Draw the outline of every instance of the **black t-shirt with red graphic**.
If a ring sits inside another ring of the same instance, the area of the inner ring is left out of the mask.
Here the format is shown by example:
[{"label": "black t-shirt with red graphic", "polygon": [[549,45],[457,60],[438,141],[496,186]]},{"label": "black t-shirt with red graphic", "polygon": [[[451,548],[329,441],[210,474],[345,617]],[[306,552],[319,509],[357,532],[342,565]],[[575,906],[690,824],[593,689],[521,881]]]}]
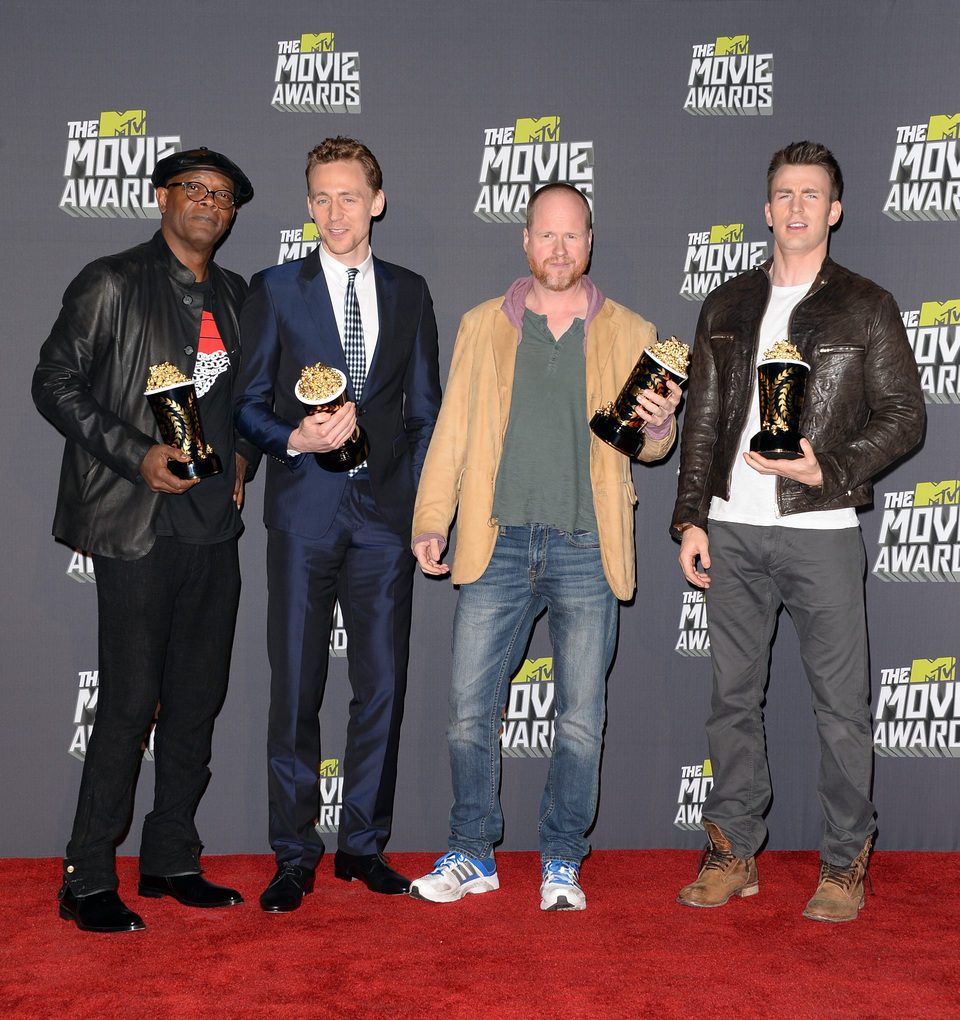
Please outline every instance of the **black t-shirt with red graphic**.
[{"label": "black t-shirt with red graphic", "polygon": [[[225,540],[237,534],[242,527],[239,513],[233,501],[235,470],[233,412],[233,397],[229,369],[229,358],[215,320],[215,297],[211,280],[191,286],[195,299],[204,301],[199,338],[191,338],[184,346],[195,346],[197,357],[193,376],[205,442],[210,445],[221,461],[223,473],[205,478],[181,495],[164,494],[155,528],[156,535],[171,536],[188,543],[209,544]],[[185,329],[195,329],[194,320],[188,311],[184,316]]]}]

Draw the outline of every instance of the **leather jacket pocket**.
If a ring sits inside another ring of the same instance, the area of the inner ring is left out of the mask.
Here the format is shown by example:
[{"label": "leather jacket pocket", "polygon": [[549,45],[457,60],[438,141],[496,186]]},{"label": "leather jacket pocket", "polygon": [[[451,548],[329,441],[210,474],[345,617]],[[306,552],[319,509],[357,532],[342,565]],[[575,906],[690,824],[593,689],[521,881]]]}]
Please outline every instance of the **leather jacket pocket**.
[{"label": "leather jacket pocket", "polygon": [[864,344],[852,343],[849,342],[845,343],[829,343],[818,345],[817,351],[818,355],[823,356],[838,354],[857,354],[864,355],[866,348]]},{"label": "leather jacket pocket", "polygon": [[83,461],[82,471],[80,477],[79,498],[81,502],[88,498],[95,481],[101,472],[97,469],[103,467],[102,463],[95,457],[84,450],[80,449],[77,457]]},{"label": "leather jacket pocket", "polygon": [[837,421],[843,421],[846,413],[852,414],[851,421],[858,423],[862,419],[864,405],[863,378],[866,349],[865,344],[853,342],[829,342],[818,345],[814,367],[807,385],[807,401],[810,411],[817,409],[832,409]]}]

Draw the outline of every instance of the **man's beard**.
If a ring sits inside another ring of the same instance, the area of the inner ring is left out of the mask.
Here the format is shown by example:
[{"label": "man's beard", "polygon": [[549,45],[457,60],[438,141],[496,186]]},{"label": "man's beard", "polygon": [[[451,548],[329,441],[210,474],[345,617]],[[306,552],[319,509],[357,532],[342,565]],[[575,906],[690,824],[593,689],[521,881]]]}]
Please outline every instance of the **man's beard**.
[{"label": "man's beard", "polygon": [[560,269],[556,267],[550,267],[546,262],[537,264],[531,256],[527,255],[528,266],[535,279],[546,289],[553,291],[560,292],[570,289],[576,285],[584,274],[588,264],[588,258],[581,261],[574,261]]}]

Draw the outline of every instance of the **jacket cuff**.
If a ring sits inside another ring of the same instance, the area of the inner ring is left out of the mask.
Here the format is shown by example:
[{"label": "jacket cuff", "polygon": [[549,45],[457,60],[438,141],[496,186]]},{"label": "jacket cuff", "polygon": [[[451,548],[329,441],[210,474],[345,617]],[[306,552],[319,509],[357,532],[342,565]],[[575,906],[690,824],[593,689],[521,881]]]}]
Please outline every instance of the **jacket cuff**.
[{"label": "jacket cuff", "polygon": [[707,530],[707,524],[706,520],[702,521],[696,520],[691,520],[690,517],[695,515],[684,515],[671,524],[669,530],[671,537],[678,541],[682,540],[682,535],[684,531],[691,527],[697,527],[705,531]]},{"label": "jacket cuff", "polygon": [[423,533],[415,536],[412,541],[411,547],[422,541],[427,541],[433,539],[439,540],[440,545],[440,552],[442,553],[446,547],[446,537],[438,533]]}]

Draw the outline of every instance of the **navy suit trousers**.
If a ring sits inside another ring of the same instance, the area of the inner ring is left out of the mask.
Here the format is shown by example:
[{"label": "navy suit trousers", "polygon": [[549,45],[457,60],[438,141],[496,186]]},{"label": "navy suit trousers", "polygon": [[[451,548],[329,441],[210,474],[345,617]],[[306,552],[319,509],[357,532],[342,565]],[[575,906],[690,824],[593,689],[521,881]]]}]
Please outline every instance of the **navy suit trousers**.
[{"label": "navy suit trousers", "polygon": [[343,851],[364,856],[382,851],[390,832],[409,645],[414,559],[404,538],[388,527],[376,506],[367,478],[349,478],[333,522],[321,539],[312,539],[273,529],[268,529],[268,650],[271,668],[271,696],[268,730],[269,833],[278,863],[291,862],[309,869],[316,865],[325,848],[315,828],[319,806],[318,769],[321,757],[318,715],[326,682],[330,629],[335,600],[339,600],[346,630],[349,679],[352,691],[342,772],[344,780],[338,844]]}]

